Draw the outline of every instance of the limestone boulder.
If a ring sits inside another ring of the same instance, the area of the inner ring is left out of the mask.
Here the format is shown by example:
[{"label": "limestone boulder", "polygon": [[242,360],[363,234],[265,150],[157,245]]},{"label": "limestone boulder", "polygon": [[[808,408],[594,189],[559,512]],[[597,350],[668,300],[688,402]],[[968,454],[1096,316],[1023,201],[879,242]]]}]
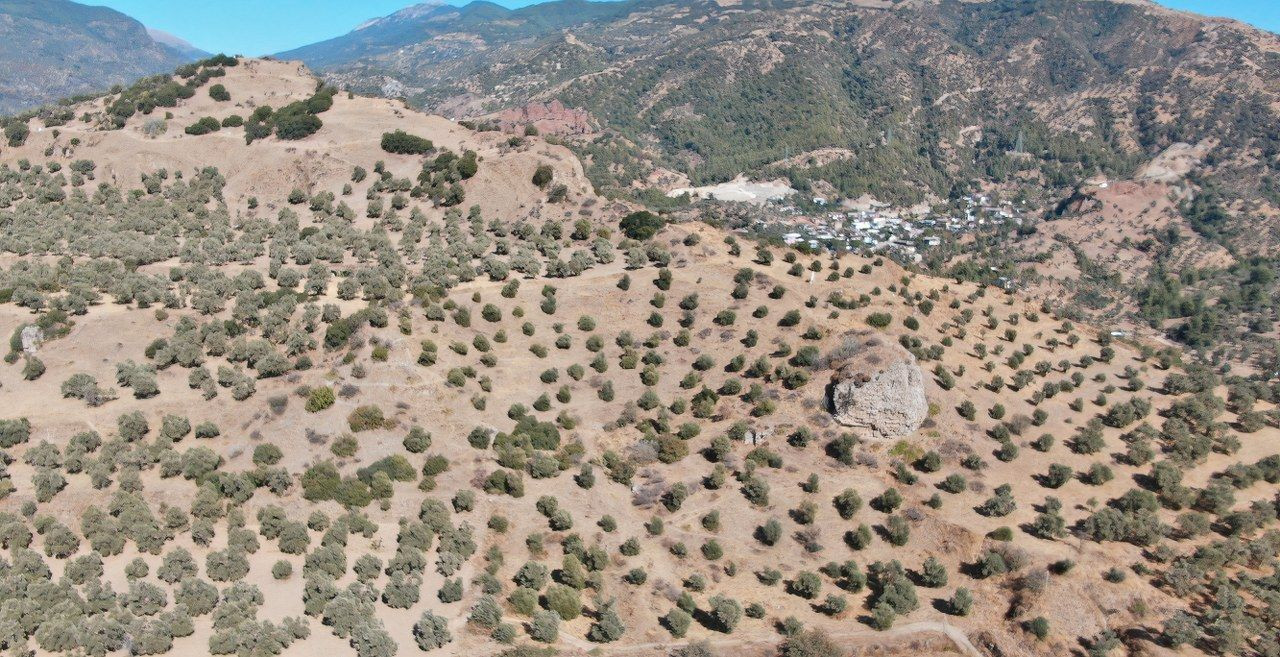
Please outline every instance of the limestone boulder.
[{"label": "limestone boulder", "polygon": [[914,356],[896,344],[884,341],[879,335],[857,340],[849,340],[840,351],[841,360],[832,364],[834,369],[828,399],[833,418],[841,425],[863,429],[885,439],[899,438],[916,432],[928,416],[928,405],[924,388],[924,375]]}]

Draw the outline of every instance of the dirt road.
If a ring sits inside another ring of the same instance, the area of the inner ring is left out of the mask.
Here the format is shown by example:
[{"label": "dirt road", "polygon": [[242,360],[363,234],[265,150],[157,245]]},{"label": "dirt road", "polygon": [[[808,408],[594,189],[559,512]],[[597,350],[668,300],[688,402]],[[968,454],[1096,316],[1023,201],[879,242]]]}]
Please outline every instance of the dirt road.
[{"label": "dirt road", "polygon": [[[828,634],[834,640],[901,639],[920,634],[941,634],[948,638],[960,653],[969,657],[988,657],[972,643],[964,632],[944,621],[921,621],[897,626],[885,631],[878,631],[867,628]],[[561,635],[562,642],[593,654],[624,655],[640,655],[660,650],[665,651],[689,645],[689,642],[674,641],[670,642],[656,642],[618,646],[593,644],[577,637]],[[772,634],[726,638],[707,642],[712,648],[731,648],[779,642],[779,636]]]}]

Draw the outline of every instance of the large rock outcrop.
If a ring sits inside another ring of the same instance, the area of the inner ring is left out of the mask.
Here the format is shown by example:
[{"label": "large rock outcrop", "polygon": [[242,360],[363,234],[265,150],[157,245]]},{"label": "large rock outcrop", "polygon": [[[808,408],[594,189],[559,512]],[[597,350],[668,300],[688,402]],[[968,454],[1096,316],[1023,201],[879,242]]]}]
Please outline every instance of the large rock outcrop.
[{"label": "large rock outcrop", "polygon": [[503,111],[498,117],[499,126],[504,130],[511,131],[523,130],[530,125],[536,127],[541,134],[564,135],[584,135],[594,131],[590,115],[584,110],[567,108],[558,100],[553,100],[549,103],[531,102],[521,107]]},{"label": "large rock outcrop", "polygon": [[884,342],[880,337],[870,337],[857,341],[851,340],[843,351],[843,359],[836,363],[829,391],[830,408],[835,420],[842,425],[865,429],[883,438],[896,438],[912,434],[921,426],[929,412],[923,384],[923,374],[913,355],[895,344]]}]

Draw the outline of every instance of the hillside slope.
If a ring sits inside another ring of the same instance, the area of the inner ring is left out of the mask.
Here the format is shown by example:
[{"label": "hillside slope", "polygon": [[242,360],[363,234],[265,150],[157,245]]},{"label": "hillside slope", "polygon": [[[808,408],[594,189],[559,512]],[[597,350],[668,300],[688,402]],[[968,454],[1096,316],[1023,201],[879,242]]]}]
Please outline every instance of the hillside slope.
[{"label": "hillside slope", "polygon": [[782,250],[698,221],[669,224],[596,196],[572,153],[544,139],[477,130],[388,101],[334,92],[297,63],[219,58],[73,107],[76,120],[54,126],[32,117],[25,143],[0,151],[0,333],[11,337],[0,375],[0,639],[5,649],[44,655],[169,654],[566,657],[617,656],[722,655],[864,655],[1061,657],[1086,646],[1093,654],[1271,654],[1279,644],[1274,621],[1280,387],[1180,360],[1180,354],[1051,315],[1051,309],[996,287],[920,275],[881,258]]},{"label": "hillside slope", "polygon": [[143,76],[170,71],[180,64],[198,57],[197,53],[156,41],[139,22],[110,8],[89,6],[66,0],[0,0],[0,75],[0,114],[9,114],[75,95],[106,90],[116,84],[126,83]]},{"label": "hillside slope", "polygon": [[[133,185],[158,169],[177,171],[216,166],[227,183],[222,195],[231,203],[243,204],[251,196],[272,204],[296,187],[311,195],[327,191],[340,196],[354,166],[384,160],[388,171],[398,178],[411,179],[417,175],[416,158],[387,154],[379,146],[381,133],[398,129],[427,137],[441,148],[476,151],[481,159],[493,157],[493,166],[481,167],[473,179],[467,181],[467,200],[503,216],[519,216],[537,210],[532,199],[542,194],[530,181],[539,162],[553,163],[557,182],[565,184],[577,200],[590,189],[578,162],[567,149],[542,143],[512,149],[506,136],[495,132],[475,133],[441,117],[405,110],[401,102],[376,98],[336,96],[319,132],[303,140],[262,139],[246,147],[243,128],[220,129],[200,138],[200,149],[191,149],[192,138],[184,129],[209,115],[220,122],[233,115],[248,120],[258,107],[281,107],[310,98],[316,91],[314,78],[299,63],[249,60],[242,66],[229,68],[226,76],[213,79],[231,91],[230,101],[215,101],[204,89],[163,113],[133,115],[121,130],[103,130],[103,122],[113,122],[114,95],[79,105],[77,115],[89,115],[92,121],[71,121],[54,131],[37,131],[42,119],[31,119],[27,144],[10,150],[11,156],[36,158],[50,147],[72,159],[88,158],[101,162],[94,177],[114,185]],[[357,210],[364,211],[358,199],[347,199]]]},{"label": "hillside slope", "polygon": [[[332,80],[354,89],[400,96],[431,110],[470,118],[553,98],[589,112],[604,129],[597,139],[578,142],[593,179],[602,190],[649,185],[654,172],[674,171],[700,184],[750,172],[788,175],[799,184],[822,179],[850,198],[869,191],[882,200],[911,201],[930,193],[944,197],[959,183],[1021,179],[1067,188],[1098,172],[1123,177],[1175,142],[1213,144],[1212,163],[1199,172],[1224,180],[1232,190],[1275,197],[1280,137],[1275,130],[1280,92],[1280,38],[1241,24],[1174,12],[1149,3],[1076,0],[961,2],[810,2],[747,0],[740,2],[640,0],[612,3],[564,0],[510,11],[482,1],[462,7],[429,6],[378,21],[343,37],[283,54],[309,62]],[[834,161],[810,162],[796,154],[834,148],[850,152]]]}]

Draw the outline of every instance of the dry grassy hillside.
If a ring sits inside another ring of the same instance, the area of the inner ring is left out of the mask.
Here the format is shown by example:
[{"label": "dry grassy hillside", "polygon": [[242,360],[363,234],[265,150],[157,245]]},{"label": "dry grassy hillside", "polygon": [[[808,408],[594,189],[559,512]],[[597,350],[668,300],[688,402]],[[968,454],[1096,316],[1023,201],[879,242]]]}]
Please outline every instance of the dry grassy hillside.
[{"label": "dry grassy hillside", "polygon": [[[310,195],[325,191],[339,194],[357,164],[369,168],[380,159],[396,177],[413,177],[420,166],[419,158],[389,154],[378,147],[382,133],[399,129],[422,136],[443,148],[476,151],[482,160],[492,160],[491,166],[481,166],[475,180],[468,181],[468,202],[512,219],[534,212],[538,190],[530,181],[538,163],[549,163],[556,169],[556,180],[567,185],[572,197],[579,200],[590,191],[577,159],[566,149],[534,140],[518,149],[507,145],[509,137],[496,132],[476,133],[443,118],[405,109],[399,101],[337,94],[320,133],[299,141],[267,140],[245,147],[243,130],[230,128],[194,139],[182,130],[206,115],[221,120],[232,115],[247,117],[264,104],[277,108],[309,98],[316,90],[316,80],[299,63],[251,59],[217,80],[233,93],[230,101],[218,102],[202,91],[168,112],[173,117],[165,119],[158,109],[151,117],[137,116],[122,130],[100,131],[95,123],[74,122],[46,131],[38,118],[30,121],[31,135],[23,147],[5,149],[5,161],[16,162],[20,157],[39,162],[52,153],[61,161],[88,159],[102,163],[95,179],[127,189],[141,186],[141,176],[160,169],[187,170],[216,166],[226,179],[225,200],[234,207],[241,208],[249,197],[258,197],[266,204],[281,205],[291,189],[302,189]],[[104,99],[78,109],[76,114],[104,112],[109,103]],[[148,136],[148,124],[161,119],[168,125],[162,135]],[[362,198],[344,199],[363,215]]]},{"label": "dry grassy hillside", "polygon": [[1092,180],[1082,185],[1025,234],[1004,236],[986,243],[977,258],[1017,268],[1030,296],[1046,303],[1064,303],[1064,312],[1100,325],[1121,328],[1147,339],[1194,349],[1215,361],[1228,360],[1255,371],[1268,371],[1277,334],[1272,322],[1275,294],[1270,284],[1272,263],[1264,243],[1274,236],[1274,211],[1263,203],[1234,203],[1242,219],[1227,219],[1222,198],[1212,186],[1200,187],[1169,170],[1164,157],[1153,160],[1135,180]]},{"label": "dry grassy hillside", "polygon": [[[1055,318],[1031,302],[995,289],[914,275],[887,261],[770,250],[701,222],[665,225],[595,198],[569,152],[534,138],[513,141],[375,100],[335,95],[318,132],[297,142],[268,137],[246,145],[239,127],[194,137],[182,126],[310,97],[316,84],[293,64],[247,60],[215,77],[232,99],[214,102],[204,87],[174,108],[165,134],[147,137],[149,116],[130,117],[119,131],[91,127],[113,98],[82,109],[92,120],[33,132],[26,145],[0,152],[0,331],[14,336],[7,365],[0,367],[0,532],[0,648],[52,653],[459,655],[886,655],[1238,654],[1275,647],[1277,419],[1272,388],[1194,367],[1184,374],[1177,355]],[[827,388],[841,363],[872,348],[922,367],[928,414],[917,431],[892,438],[832,421]],[[433,140],[435,151],[414,156],[383,153],[382,133],[398,129]],[[433,199],[431,187],[441,176],[466,194]],[[473,176],[442,151],[478,153]]]},{"label": "dry grassy hillside", "polygon": [[[1226,248],[1197,234],[1178,210],[1178,204],[1186,200],[1189,191],[1184,187],[1151,180],[1109,182],[1106,186],[1084,185],[1062,216],[1041,224],[1034,235],[1019,242],[1015,247],[1042,279],[1035,292],[1039,298],[1049,299],[1073,296],[1094,277],[1115,276],[1119,284],[1143,284],[1158,264],[1177,272],[1189,268],[1226,268],[1236,261]],[[1149,246],[1154,237],[1175,234],[1177,241],[1168,254],[1158,253]],[[1133,310],[1129,307],[1117,307],[1109,318],[1116,321],[1122,310]],[[1035,256],[1046,253],[1051,256],[1039,261]],[[1160,332],[1148,331],[1155,338]]]}]

